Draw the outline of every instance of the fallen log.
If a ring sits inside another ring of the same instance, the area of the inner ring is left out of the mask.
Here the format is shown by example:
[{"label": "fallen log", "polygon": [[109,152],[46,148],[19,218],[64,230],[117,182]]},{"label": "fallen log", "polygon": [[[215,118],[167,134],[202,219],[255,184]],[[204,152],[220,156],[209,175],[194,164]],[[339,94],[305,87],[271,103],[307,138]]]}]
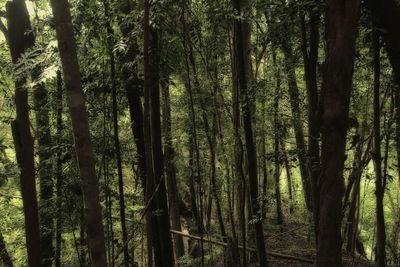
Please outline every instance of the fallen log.
[{"label": "fallen log", "polygon": [[[288,255],[275,252],[267,252],[267,255],[274,257],[291,260],[296,261],[304,262],[305,263],[314,264],[314,261],[310,259],[298,257],[296,256]],[[192,239],[197,240],[201,240],[201,238],[197,236],[195,236],[171,229],[171,233]],[[205,242],[221,246],[227,247],[228,245],[229,244],[223,242],[204,237],[202,242]],[[246,251],[255,253],[258,251],[254,248],[252,248],[246,247]],[[243,246],[238,246],[239,249],[243,249]]]}]

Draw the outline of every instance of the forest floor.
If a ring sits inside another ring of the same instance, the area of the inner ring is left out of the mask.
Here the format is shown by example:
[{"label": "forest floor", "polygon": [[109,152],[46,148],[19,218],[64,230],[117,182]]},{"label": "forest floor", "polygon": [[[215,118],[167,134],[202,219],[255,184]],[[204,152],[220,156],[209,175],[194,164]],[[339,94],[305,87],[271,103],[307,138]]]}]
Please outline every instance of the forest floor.
[{"label": "forest floor", "polygon": [[[310,238],[310,231],[309,224],[290,218],[294,216],[287,216],[282,231],[281,231],[279,226],[273,224],[273,220],[270,220],[269,226],[266,232],[266,236],[268,251],[310,260],[315,261],[315,256],[316,254],[314,240]],[[284,259],[280,257],[269,256],[268,261],[272,267],[300,267],[315,266],[315,264],[294,260]],[[352,256],[343,251],[343,262],[345,267],[371,267],[375,265],[371,262],[359,255],[352,257]]]}]

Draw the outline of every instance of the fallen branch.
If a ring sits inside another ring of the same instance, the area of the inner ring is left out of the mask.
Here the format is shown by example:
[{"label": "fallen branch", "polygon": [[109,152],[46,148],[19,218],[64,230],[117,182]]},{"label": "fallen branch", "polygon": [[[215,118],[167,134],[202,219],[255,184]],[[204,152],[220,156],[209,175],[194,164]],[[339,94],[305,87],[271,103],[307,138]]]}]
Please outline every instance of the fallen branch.
[{"label": "fallen branch", "polygon": [[[275,257],[286,259],[303,262],[307,263],[314,264],[314,261],[310,259],[303,258],[289,255],[282,254],[274,252],[267,252],[267,256],[268,255]],[[180,235],[181,236],[196,240],[200,240],[201,238],[197,236],[195,236],[178,231],[174,230],[170,230],[172,234]],[[218,241],[207,238],[203,238],[203,241],[209,243],[226,247],[228,246],[228,244],[223,242]],[[258,251],[255,249],[246,247],[246,251],[255,253]],[[239,250],[244,248],[242,246],[238,246]]]}]

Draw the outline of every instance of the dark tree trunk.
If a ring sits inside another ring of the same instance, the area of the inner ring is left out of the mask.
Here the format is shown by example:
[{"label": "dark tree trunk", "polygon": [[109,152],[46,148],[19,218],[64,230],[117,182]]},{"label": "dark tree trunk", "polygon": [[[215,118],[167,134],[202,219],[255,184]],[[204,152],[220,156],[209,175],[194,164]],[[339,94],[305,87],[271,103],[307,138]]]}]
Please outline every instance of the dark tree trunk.
[{"label": "dark tree trunk", "polygon": [[384,189],[382,173],[381,139],[380,128],[380,119],[381,115],[380,110],[380,51],[379,36],[375,30],[373,37],[373,50],[374,82],[374,152],[373,157],[375,165],[376,181],[375,179],[376,187],[375,191],[376,197],[376,251],[377,267],[382,267],[386,266],[385,261],[386,254],[385,249],[386,238],[383,201],[384,197]]},{"label": "dark tree trunk", "polygon": [[1,232],[0,233],[0,259],[3,263],[5,267],[13,267],[12,259],[11,259],[10,255],[7,250],[6,248],[6,244],[5,243],[4,238]]},{"label": "dark tree trunk", "polygon": [[120,146],[119,131],[118,114],[117,91],[117,86],[115,65],[115,58],[113,50],[114,44],[114,33],[110,21],[111,20],[108,0],[103,0],[104,9],[105,15],[105,25],[107,33],[107,43],[108,53],[109,57],[111,86],[112,96],[112,113],[114,141],[115,151],[117,164],[118,182],[119,205],[120,221],[121,227],[123,248],[124,260],[124,266],[128,267],[130,261],[129,254],[128,237],[126,223],[125,206],[124,187],[124,183],[122,167],[121,150]]},{"label": "dark tree trunk", "polygon": [[281,139],[281,148],[286,171],[287,180],[287,184],[289,199],[289,213],[291,213],[291,215],[294,211],[294,198],[293,187],[292,178],[291,167],[289,161],[288,155],[286,150],[285,141]]},{"label": "dark tree trunk", "polygon": [[63,132],[62,115],[63,109],[62,84],[61,71],[59,70],[57,71],[56,92],[56,108],[57,106],[56,115],[56,142],[57,146],[56,159],[56,229],[56,235],[55,258],[55,267],[61,267],[61,255],[62,235],[63,221],[62,216],[63,212],[62,205],[63,201],[62,200],[63,177],[62,166],[62,130]]},{"label": "dark tree trunk", "polygon": [[320,173],[320,152],[319,137],[320,137],[318,116],[319,100],[317,71],[318,61],[318,54],[320,35],[319,37],[320,15],[319,10],[315,8],[314,3],[307,9],[309,12],[309,38],[307,38],[307,32],[305,19],[303,14],[300,16],[301,24],[301,32],[302,42],[301,46],[304,64],[304,72],[306,84],[308,103],[308,166],[311,182],[313,212],[316,242],[318,242],[319,200],[318,181]]},{"label": "dark tree trunk", "polygon": [[[49,124],[49,111],[48,94],[44,84],[39,82],[34,88],[34,100],[36,115],[36,135],[38,146],[39,165],[40,191],[39,207],[41,232],[42,256],[42,267],[48,266],[51,267],[54,255],[54,248],[53,243],[54,231],[53,210],[54,212],[53,197],[53,186],[54,188],[52,170],[53,170],[52,163],[51,147],[52,143]],[[38,80],[41,73],[41,68],[37,67],[32,74],[32,80]]]},{"label": "dark tree trunk", "polygon": [[[249,54],[245,49],[245,37],[243,23],[238,19],[234,19],[234,45],[235,69],[237,73],[237,83],[243,103],[242,108],[242,117],[246,143],[247,161],[247,169],[249,177],[250,193],[250,198],[252,210],[252,214],[258,217],[261,217],[260,211],[260,206],[258,202],[258,186],[256,149],[253,136],[252,114],[251,109],[250,92],[247,81],[248,75],[246,75],[250,70],[246,68],[248,60]],[[259,264],[263,267],[267,266],[267,259],[265,242],[264,237],[262,219],[259,218],[255,223],[255,229]],[[232,4],[234,9],[237,14],[241,14],[243,4],[241,0],[233,0]]]},{"label": "dark tree trunk", "polygon": [[306,147],[301,117],[300,100],[299,95],[299,91],[296,78],[295,67],[295,61],[292,49],[290,46],[290,40],[281,40],[281,47],[283,52],[285,56],[284,61],[285,71],[287,75],[288,89],[292,115],[292,122],[295,135],[297,155],[299,160],[299,165],[305,201],[308,210],[311,211],[312,207],[311,183],[308,170],[307,169]]},{"label": "dark tree trunk", "polygon": [[[12,124],[14,141],[17,160],[20,171],[20,181],[23,204],[25,223],[26,246],[28,253],[28,266],[41,266],[41,243],[37,200],[35,179],[34,156],[34,148],[33,139],[30,130],[28,95],[26,84],[26,75],[23,74],[15,79],[15,91],[16,117]],[[30,25],[28,12],[24,0],[14,0],[6,3],[9,38],[9,45],[13,64],[16,65],[25,51],[34,42],[33,35],[24,33],[31,29]]]},{"label": "dark tree trunk", "polygon": [[275,196],[276,200],[277,222],[278,225],[282,225],[283,223],[282,204],[281,200],[280,183],[280,147],[281,131],[279,113],[279,105],[281,94],[280,89],[281,83],[280,74],[280,70],[277,64],[276,59],[276,55],[274,52],[273,56],[273,60],[275,76],[276,81],[274,105],[274,156],[275,168],[274,172],[275,182]]},{"label": "dark tree trunk", "polygon": [[100,202],[99,201],[99,192],[98,179],[96,176],[94,158],[89,126],[88,117],[86,110],[81,78],[78,61],[75,41],[69,4],[67,0],[52,0],[51,3],[62,65],[67,96],[67,101],[71,117],[76,152],[78,160],[84,201],[85,205],[85,223],[87,227],[87,233],[91,258],[91,262],[94,266],[101,267],[107,265],[105,243]]},{"label": "dark tree trunk", "polygon": [[152,173],[147,172],[147,178],[154,186],[153,190],[148,189],[154,196],[154,209],[150,210],[153,212],[157,210],[158,214],[155,219],[155,225],[157,229],[157,233],[153,233],[153,243],[159,242],[159,248],[158,244],[154,246],[155,260],[156,266],[174,266],[174,255],[170,230],[169,212],[168,209],[165,184],[163,174],[163,157],[161,137],[160,102],[160,97],[159,82],[160,78],[159,69],[160,60],[159,55],[159,40],[157,30],[150,25],[150,2],[146,0],[144,7],[145,14],[144,19],[144,70],[145,112],[145,118],[150,120],[149,125],[145,126],[145,140],[151,138],[146,143],[147,147],[151,144],[151,149],[146,150],[147,164],[152,164],[146,169],[152,169]]},{"label": "dark tree trunk", "polygon": [[[170,94],[169,91],[169,81],[165,80],[162,85],[163,107],[163,123],[165,143],[164,148],[164,153],[165,169],[168,194],[169,206],[170,213],[171,219],[171,225],[173,229],[178,231],[182,231],[180,217],[180,198],[176,180],[175,157],[175,152],[172,141],[171,118]],[[178,235],[174,235],[175,254],[177,259],[185,255],[183,240],[182,236]]]},{"label": "dark tree trunk", "polygon": [[358,17],[360,1],[356,0],[341,2],[329,0],[326,7],[327,12],[325,21],[327,49],[321,96],[322,144],[322,170],[318,187],[320,191],[319,210],[319,222],[317,260],[317,265],[321,267],[342,267],[341,251],[342,241],[341,236],[342,202],[344,190],[344,184],[342,175],[344,166],[346,138],[349,124],[349,107],[353,70]]}]

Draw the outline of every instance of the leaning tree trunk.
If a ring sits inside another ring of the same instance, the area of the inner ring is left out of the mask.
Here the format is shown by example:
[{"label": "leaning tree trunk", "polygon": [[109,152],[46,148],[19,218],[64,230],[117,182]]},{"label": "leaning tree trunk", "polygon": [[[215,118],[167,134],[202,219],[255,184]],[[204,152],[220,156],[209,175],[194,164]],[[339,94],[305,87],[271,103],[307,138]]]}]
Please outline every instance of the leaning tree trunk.
[{"label": "leaning tree trunk", "polygon": [[[16,156],[20,171],[20,176],[21,192],[23,204],[25,224],[26,245],[28,253],[28,266],[41,266],[41,245],[36,190],[34,160],[34,148],[33,139],[30,130],[28,95],[26,84],[26,76],[23,74],[15,79],[15,91],[16,119],[12,122],[13,134],[16,152]],[[30,25],[28,12],[24,0],[14,0],[6,3],[9,40],[9,45],[13,64],[16,65],[27,48],[33,43],[33,36],[25,33],[31,29]]]},{"label": "leaning tree trunk", "polygon": [[96,175],[94,158],[89,126],[88,117],[86,110],[81,77],[78,61],[76,44],[74,36],[72,21],[69,4],[67,0],[51,0],[56,32],[64,77],[67,96],[67,101],[71,117],[76,152],[78,161],[85,208],[85,221],[90,251],[92,266],[102,267],[107,265],[104,232],[102,222],[101,206],[99,200],[99,192],[98,179]]},{"label": "leaning tree trunk", "polygon": [[343,1],[327,0],[327,11],[325,20],[327,49],[321,96],[322,106],[321,120],[322,144],[322,167],[319,185],[320,194],[319,209],[319,224],[317,258],[317,265],[321,267],[342,267],[341,251],[342,243],[341,235],[342,201],[344,190],[344,183],[342,175],[345,161],[345,151],[347,131],[349,124],[349,106],[354,62],[355,46],[360,0]]},{"label": "leaning tree trunk", "polygon": [[[249,178],[250,192],[250,198],[252,210],[252,214],[259,216],[261,211],[258,201],[258,189],[257,166],[257,162],[256,149],[253,134],[253,129],[250,94],[247,80],[249,71],[246,67],[249,65],[245,63],[249,61],[247,57],[249,57],[248,51],[245,51],[244,30],[241,20],[235,18],[234,23],[234,46],[235,68],[237,76],[237,82],[240,94],[243,102],[242,109],[243,126],[245,135],[247,158],[247,169]],[[267,266],[267,259],[262,220],[260,218],[254,223],[255,227],[257,246],[258,258],[260,266]],[[232,4],[234,9],[237,14],[240,14],[243,7],[243,1],[239,0],[234,0]]]}]

